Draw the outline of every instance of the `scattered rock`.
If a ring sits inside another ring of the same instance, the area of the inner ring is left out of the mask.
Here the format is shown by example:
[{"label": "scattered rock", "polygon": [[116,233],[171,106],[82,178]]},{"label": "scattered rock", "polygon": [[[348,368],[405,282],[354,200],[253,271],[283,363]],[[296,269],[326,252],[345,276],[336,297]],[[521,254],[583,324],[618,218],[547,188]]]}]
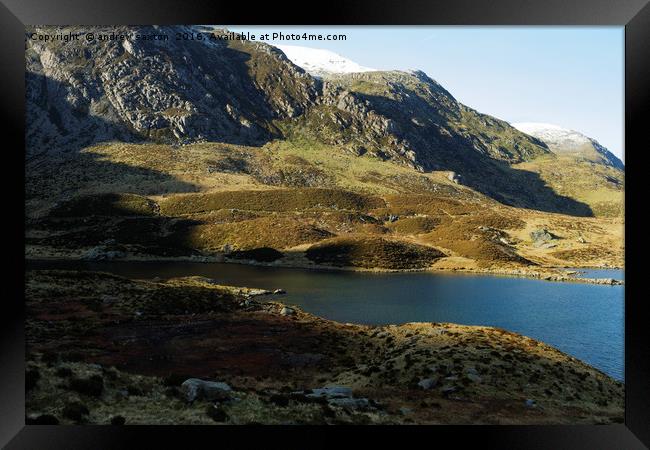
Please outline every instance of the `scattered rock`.
[{"label": "scattered rock", "polygon": [[474,382],[478,383],[482,383],[482,379],[475,367],[468,367],[466,371],[467,378]]},{"label": "scattered rock", "polygon": [[289,307],[286,307],[286,306],[281,309],[280,314],[283,316],[290,316],[294,314],[295,312],[295,310]]},{"label": "scattered rock", "polygon": [[452,171],[448,174],[447,178],[454,183],[458,184],[461,183],[462,177],[462,175],[457,173],[453,171]]},{"label": "scattered rock", "polygon": [[114,303],[118,301],[119,299],[118,297],[106,295],[102,295],[101,297],[101,301],[103,305],[109,305]]},{"label": "scattered rock", "polygon": [[81,258],[85,260],[93,261],[104,260],[110,260],[120,258],[122,258],[127,255],[124,252],[115,250],[110,250],[104,246],[98,246],[90,249],[83,254]]},{"label": "scattered rock", "polygon": [[446,396],[456,391],[456,387],[452,386],[445,386],[441,389],[441,393]]},{"label": "scattered rock", "polygon": [[426,378],[421,380],[417,383],[419,387],[425,390],[428,390],[436,386],[437,382],[435,379],[430,378]]},{"label": "scattered rock", "polygon": [[188,403],[200,399],[204,399],[212,401],[217,401],[229,399],[232,389],[228,384],[221,382],[206,381],[194,378],[190,378],[181,384],[181,392]]},{"label": "scattered rock", "polygon": [[249,289],[247,292],[248,295],[252,297],[254,296],[258,296],[267,295],[271,294],[271,291],[266,290],[262,289]]},{"label": "scattered rock", "polygon": [[348,387],[340,386],[330,386],[311,390],[311,392],[306,394],[307,397],[325,397],[329,399],[338,398],[348,398],[352,396],[352,389]]},{"label": "scattered rock", "polygon": [[[550,241],[558,239],[559,237],[544,228],[540,228],[530,232],[530,236],[533,242],[534,246],[539,247],[550,242]],[[546,248],[551,248],[547,246]]]},{"label": "scattered rock", "polygon": [[476,383],[480,383],[482,382],[482,378],[479,375],[475,374],[468,373],[467,376],[467,378]]}]

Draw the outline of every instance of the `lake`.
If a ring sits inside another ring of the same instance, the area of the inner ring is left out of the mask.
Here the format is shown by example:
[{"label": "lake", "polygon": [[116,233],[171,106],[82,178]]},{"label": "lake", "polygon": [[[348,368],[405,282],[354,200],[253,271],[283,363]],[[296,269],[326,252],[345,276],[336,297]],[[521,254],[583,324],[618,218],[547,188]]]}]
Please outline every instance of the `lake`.
[{"label": "lake", "polygon": [[573,276],[579,278],[611,278],[620,280],[624,280],[624,269],[603,269],[579,268],[577,269],[570,269],[570,270],[579,272]]},{"label": "lake", "polygon": [[[285,303],[296,305],[306,311],[322,317],[342,322],[383,325],[411,322],[452,322],[457,324],[496,326],[543,341],[585,362],[622,381],[624,376],[624,286],[597,285],[578,283],[551,282],[533,279],[477,274],[413,272],[407,273],[380,273],[324,271],[217,263],[173,262],[45,262],[29,261],[28,268],[99,270],[134,278],[146,278],[198,275],[212,278],[223,284],[269,289],[283,288],[288,295],[276,298]],[[620,270],[598,270],[598,278],[622,278]]]}]

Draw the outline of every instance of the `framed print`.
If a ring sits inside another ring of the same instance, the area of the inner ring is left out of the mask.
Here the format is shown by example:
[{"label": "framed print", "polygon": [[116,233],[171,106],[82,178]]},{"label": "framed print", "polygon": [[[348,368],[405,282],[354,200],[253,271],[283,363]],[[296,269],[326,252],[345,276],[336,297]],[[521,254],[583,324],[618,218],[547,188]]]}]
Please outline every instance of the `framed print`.
[{"label": "framed print", "polygon": [[5,303],[14,307],[3,328],[3,443],[9,448],[70,448],[179,445],[196,436],[250,447],[255,439],[285,447],[287,436],[313,447],[331,446],[356,433],[371,444],[444,437],[499,448],[645,448],[648,444],[648,348],[639,274],[644,222],[638,215],[647,102],[649,7],[642,0],[611,4],[510,2],[358,2],[322,7],[318,16],[277,6],[124,2],[117,4],[6,2],[2,12],[4,45],[3,119],[16,143],[5,145],[9,260]]}]

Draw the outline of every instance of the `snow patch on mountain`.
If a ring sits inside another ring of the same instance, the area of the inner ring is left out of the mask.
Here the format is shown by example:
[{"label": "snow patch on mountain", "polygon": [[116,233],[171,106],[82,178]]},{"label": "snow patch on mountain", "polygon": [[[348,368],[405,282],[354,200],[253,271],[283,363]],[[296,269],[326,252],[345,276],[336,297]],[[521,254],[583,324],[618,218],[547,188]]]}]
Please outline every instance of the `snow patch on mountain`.
[{"label": "snow patch on mountain", "polygon": [[568,150],[573,149],[577,149],[585,145],[591,144],[592,140],[586,136],[576,131],[564,128],[553,124],[526,122],[524,123],[511,123],[512,126],[520,131],[537,138],[549,145],[553,145]]},{"label": "snow patch on mountain", "polygon": [[362,66],[351,60],[328,50],[289,45],[278,45],[277,47],[296,65],[302,68],[312,75],[319,76],[334,73],[350,73],[376,71],[375,69]]},{"label": "snow patch on mountain", "polygon": [[623,170],[624,166],[623,162],[606,148],[593,139],[574,130],[567,129],[554,124],[529,122],[523,122],[521,123],[511,123],[513,127],[542,141],[548,145],[551,150],[559,153],[564,152],[570,153],[574,152],[582,154],[589,149],[596,152],[604,163]]}]

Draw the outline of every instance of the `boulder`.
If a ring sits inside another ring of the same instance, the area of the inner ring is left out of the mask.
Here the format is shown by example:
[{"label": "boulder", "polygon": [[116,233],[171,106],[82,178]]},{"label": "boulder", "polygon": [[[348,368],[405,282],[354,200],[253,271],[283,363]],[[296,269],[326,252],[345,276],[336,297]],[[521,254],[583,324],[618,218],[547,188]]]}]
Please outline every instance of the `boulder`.
[{"label": "boulder", "polygon": [[271,292],[267,290],[261,289],[249,289],[247,292],[248,296],[258,296],[269,295]]},{"label": "boulder", "polygon": [[110,260],[124,257],[125,253],[120,251],[114,250],[110,250],[103,246],[98,246],[92,248],[87,251],[82,255],[82,259],[91,261],[106,260]]},{"label": "boulder", "polygon": [[331,386],[311,390],[311,393],[306,394],[307,397],[316,397],[339,398],[348,398],[352,396],[352,389],[348,387],[340,386]]},{"label": "boulder", "polygon": [[181,392],[186,401],[192,402],[198,399],[204,399],[212,401],[216,401],[229,399],[232,389],[227,383],[219,382],[207,381],[195,378],[191,378],[184,381],[181,385]]},{"label": "boulder", "polygon": [[467,378],[473,382],[477,383],[481,383],[482,379],[475,367],[471,367],[467,368],[466,373]]},{"label": "boulder", "polygon": [[453,171],[448,174],[447,178],[454,183],[458,184],[461,182],[462,176]]},{"label": "boulder", "polygon": [[426,378],[421,380],[417,383],[420,388],[426,390],[428,390],[434,387],[437,383],[438,382],[434,379],[430,378]]},{"label": "boulder", "polygon": [[284,316],[290,316],[294,314],[295,314],[295,310],[289,307],[286,307],[286,306],[281,309],[280,314]]},{"label": "boulder", "polygon": [[558,236],[550,232],[544,228],[540,228],[530,232],[530,236],[535,246],[541,246],[548,243],[553,240],[558,239]]}]

